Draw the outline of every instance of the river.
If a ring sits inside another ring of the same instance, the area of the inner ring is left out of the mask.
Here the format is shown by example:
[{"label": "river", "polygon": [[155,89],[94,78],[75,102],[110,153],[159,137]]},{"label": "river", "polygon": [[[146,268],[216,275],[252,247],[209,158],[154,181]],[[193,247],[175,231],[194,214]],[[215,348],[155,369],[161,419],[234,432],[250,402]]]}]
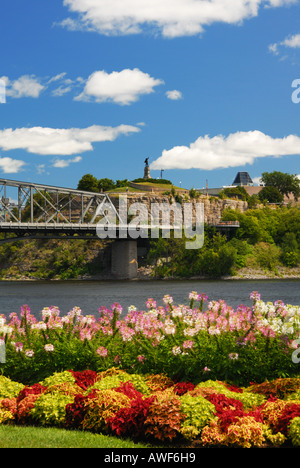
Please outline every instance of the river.
[{"label": "river", "polygon": [[65,315],[72,307],[79,306],[82,310],[84,315],[92,314],[97,316],[99,306],[109,307],[115,302],[119,302],[122,306],[125,314],[129,305],[134,305],[139,309],[145,309],[145,301],[151,297],[157,300],[158,305],[162,305],[162,299],[165,294],[171,295],[176,303],[188,303],[188,293],[194,291],[207,294],[210,300],[224,299],[228,305],[235,307],[240,304],[251,305],[252,303],[249,296],[252,291],[258,291],[264,301],[275,301],[280,299],[284,302],[295,305],[300,305],[300,280],[276,280],[214,280],[209,281],[199,280],[183,280],[177,281],[171,280],[149,281],[22,281],[0,281],[0,314],[8,315],[12,312],[19,312],[22,305],[26,303],[37,318],[41,318],[40,311],[45,307],[53,305],[60,307],[61,315]]}]

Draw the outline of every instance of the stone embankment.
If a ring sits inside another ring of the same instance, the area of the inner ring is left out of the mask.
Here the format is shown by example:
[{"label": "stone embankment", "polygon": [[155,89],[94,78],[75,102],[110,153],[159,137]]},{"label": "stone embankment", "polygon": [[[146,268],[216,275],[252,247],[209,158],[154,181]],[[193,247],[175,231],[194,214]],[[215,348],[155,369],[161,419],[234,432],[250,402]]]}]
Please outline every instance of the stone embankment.
[{"label": "stone embankment", "polygon": [[[220,199],[212,197],[201,196],[196,199],[192,199],[187,196],[181,196],[180,202],[183,208],[183,203],[191,203],[193,206],[193,222],[195,221],[196,205],[198,203],[203,203],[204,207],[204,220],[206,224],[213,225],[218,223],[221,219],[223,211],[228,208],[242,212],[248,211],[248,203],[240,200],[226,199]],[[169,206],[176,202],[174,198],[168,195],[136,193],[134,194],[129,192],[126,193],[127,199],[127,205],[129,208],[132,204],[137,203],[145,205],[150,216],[151,212],[151,206],[154,204],[160,204],[162,211],[165,209],[167,211]],[[119,195],[111,194],[110,197],[117,209],[119,208]],[[150,217],[149,218],[148,217],[150,223]]]}]

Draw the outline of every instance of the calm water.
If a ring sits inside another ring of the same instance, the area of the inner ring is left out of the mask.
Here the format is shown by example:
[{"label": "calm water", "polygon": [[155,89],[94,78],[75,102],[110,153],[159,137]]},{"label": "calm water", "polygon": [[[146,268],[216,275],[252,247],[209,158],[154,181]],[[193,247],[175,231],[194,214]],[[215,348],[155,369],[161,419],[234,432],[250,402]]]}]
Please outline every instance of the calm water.
[{"label": "calm water", "polygon": [[18,312],[23,304],[28,304],[33,314],[39,318],[43,307],[54,305],[59,307],[63,316],[74,306],[80,306],[85,315],[90,314],[97,315],[98,309],[102,305],[108,307],[115,302],[119,302],[127,313],[127,306],[134,305],[140,309],[144,309],[146,300],[152,296],[161,306],[161,299],[166,294],[171,295],[177,303],[188,303],[188,292],[195,291],[208,294],[209,300],[224,299],[228,305],[235,307],[240,304],[251,305],[250,294],[254,290],[260,293],[264,301],[274,301],[280,299],[289,304],[300,305],[300,280],[242,280],[210,281],[197,280],[179,281],[164,281],[84,281],[40,282],[0,282],[0,314],[7,315],[12,312]]}]

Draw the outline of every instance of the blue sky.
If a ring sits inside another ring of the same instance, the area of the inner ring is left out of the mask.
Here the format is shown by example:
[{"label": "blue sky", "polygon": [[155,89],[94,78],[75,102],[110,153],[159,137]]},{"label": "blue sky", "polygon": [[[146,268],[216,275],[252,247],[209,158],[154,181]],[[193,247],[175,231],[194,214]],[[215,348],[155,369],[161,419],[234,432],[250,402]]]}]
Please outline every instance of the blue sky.
[{"label": "blue sky", "polygon": [[0,71],[0,177],[76,188],[81,176],[90,172],[98,178],[131,179],[143,176],[144,158],[149,157],[152,177],[160,177],[161,172],[176,185],[199,188],[204,186],[215,187],[231,184],[238,171],[247,171],[257,181],[262,172],[277,170],[299,175],[300,129],[300,3],[296,0],[27,0],[1,0],[0,11],[1,62]]}]

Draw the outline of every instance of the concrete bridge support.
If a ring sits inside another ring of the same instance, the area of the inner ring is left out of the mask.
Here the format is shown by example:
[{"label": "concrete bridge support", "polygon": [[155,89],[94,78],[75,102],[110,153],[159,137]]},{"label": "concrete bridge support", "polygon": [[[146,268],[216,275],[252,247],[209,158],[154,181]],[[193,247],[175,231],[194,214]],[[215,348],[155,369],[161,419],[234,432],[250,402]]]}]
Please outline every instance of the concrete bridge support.
[{"label": "concrete bridge support", "polygon": [[111,272],[114,277],[118,279],[133,279],[137,277],[138,266],[137,245],[137,240],[125,240],[116,240],[112,245],[111,268]]}]

